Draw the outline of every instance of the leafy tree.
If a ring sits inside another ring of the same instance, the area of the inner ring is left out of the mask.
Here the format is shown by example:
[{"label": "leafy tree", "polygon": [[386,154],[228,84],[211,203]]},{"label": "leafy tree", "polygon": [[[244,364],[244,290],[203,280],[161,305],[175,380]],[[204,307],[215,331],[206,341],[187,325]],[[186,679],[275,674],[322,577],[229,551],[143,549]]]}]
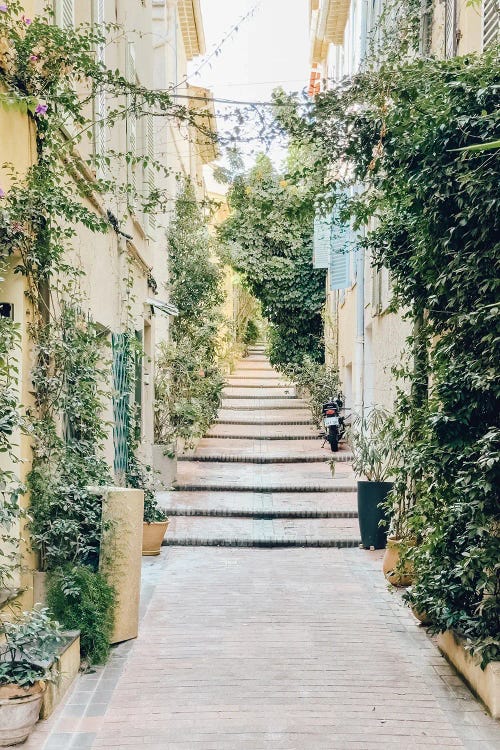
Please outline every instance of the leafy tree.
[{"label": "leafy tree", "polygon": [[260,154],[255,165],[248,173],[238,172],[231,177],[231,186],[228,197],[231,214],[221,228],[220,236],[226,246],[231,263],[244,277],[252,294],[261,302],[263,314],[270,324],[270,356],[272,364],[281,365],[300,362],[306,354],[319,362],[323,361],[322,326],[321,312],[325,302],[325,272],[312,267],[312,246],[314,207],[308,185],[298,179],[288,180],[274,169],[269,157]]}]

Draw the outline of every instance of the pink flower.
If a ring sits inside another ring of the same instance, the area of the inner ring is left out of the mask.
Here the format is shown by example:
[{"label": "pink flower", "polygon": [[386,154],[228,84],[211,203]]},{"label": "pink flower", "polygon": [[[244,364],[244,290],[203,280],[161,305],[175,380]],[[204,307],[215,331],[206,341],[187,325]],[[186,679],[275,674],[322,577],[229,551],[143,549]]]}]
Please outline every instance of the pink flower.
[{"label": "pink flower", "polygon": [[49,105],[42,103],[38,103],[35,110],[35,115],[41,116],[45,116],[47,114],[48,106]]},{"label": "pink flower", "polygon": [[4,198],[6,194],[4,190],[0,187],[0,199]]},{"label": "pink flower", "polygon": [[32,61],[37,61],[39,59],[38,55],[32,54],[31,54],[29,58],[31,62]]}]

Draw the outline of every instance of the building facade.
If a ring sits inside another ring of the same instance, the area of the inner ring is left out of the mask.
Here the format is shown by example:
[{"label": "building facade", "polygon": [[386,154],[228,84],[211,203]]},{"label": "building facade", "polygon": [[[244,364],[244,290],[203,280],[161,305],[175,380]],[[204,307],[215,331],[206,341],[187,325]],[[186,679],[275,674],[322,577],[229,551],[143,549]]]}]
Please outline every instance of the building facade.
[{"label": "building facade", "polygon": [[[190,89],[187,83],[187,63],[205,51],[199,0],[94,0],[84,3],[77,0],[54,0],[54,24],[76,28],[81,24],[118,24],[107,31],[109,42],[96,48],[97,59],[132,83],[171,91],[173,96],[186,97],[187,106],[196,107],[204,121],[203,137],[197,127],[169,119],[156,112],[138,113],[127,107],[127,117],[108,123],[108,113],[116,105],[103,90],[92,101],[92,137],[78,142],[78,155],[86,166],[83,173],[90,189],[96,173],[117,187],[105,195],[82,198],[86,207],[109,219],[109,230],[98,234],[80,225],[65,252],[65,262],[78,271],[78,302],[82,319],[91,320],[97,326],[102,342],[102,366],[108,370],[103,416],[106,426],[104,456],[117,485],[124,485],[130,448],[124,411],[133,400],[137,417],[136,436],[139,456],[146,463],[152,462],[155,348],[168,337],[168,258],[166,233],[177,190],[179,175],[191,177],[200,199],[204,197],[203,165],[217,156],[211,132],[215,127],[210,92]],[[34,312],[30,307],[25,277],[15,271],[18,261],[14,255],[0,271],[0,299],[2,315],[10,315],[20,331],[20,344],[14,355],[18,372],[18,402],[26,409],[34,403],[30,374],[34,360],[29,328]],[[21,176],[36,160],[34,121],[20,111],[0,107],[0,164],[10,162]],[[32,465],[30,436],[16,432],[12,437],[11,456],[0,455],[0,469],[14,471],[23,482]],[[23,606],[30,606],[30,570],[37,567],[35,559],[29,554],[29,538],[21,551],[27,572],[19,573],[12,587],[26,589]],[[134,199],[134,195],[146,197],[154,187],[169,197],[157,211],[143,212]],[[126,336],[136,337],[138,354],[132,366],[125,360]],[[25,0],[25,16],[32,18],[43,11],[46,2]],[[0,170],[0,186],[6,194],[10,187],[8,170]],[[113,154],[130,154],[132,159],[113,159]],[[160,171],[152,170],[152,159],[163,165]],[[144,154],[151,161],[140,163]],[[18,536],[25,536],[19,525]]]}]

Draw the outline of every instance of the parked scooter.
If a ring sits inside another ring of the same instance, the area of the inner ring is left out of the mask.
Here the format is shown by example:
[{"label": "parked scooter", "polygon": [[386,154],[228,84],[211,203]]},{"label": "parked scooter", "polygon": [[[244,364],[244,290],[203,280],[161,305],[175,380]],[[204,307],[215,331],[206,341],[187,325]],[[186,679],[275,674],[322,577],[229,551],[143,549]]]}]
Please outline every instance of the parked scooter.
[{"label": "parked scooter", "polygon": [[322,408],[325,430],[324,439],[329,442],[332,452],[338,451],[339,443],[345,433],[346,428],[345,421],[345,417],[341,415],[341,411],[344,411],[342,396],[339,393],[337,397],[324,404]]}]

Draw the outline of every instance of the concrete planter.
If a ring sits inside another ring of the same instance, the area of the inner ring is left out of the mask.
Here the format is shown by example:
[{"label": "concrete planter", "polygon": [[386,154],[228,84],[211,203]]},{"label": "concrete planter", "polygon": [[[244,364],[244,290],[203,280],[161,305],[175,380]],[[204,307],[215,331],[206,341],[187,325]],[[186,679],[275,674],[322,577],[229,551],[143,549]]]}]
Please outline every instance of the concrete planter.
[{"label": "concrete planter", "polygon": [[47,573],[40,571],[34,571],[33,576],[33,600],[35,604],[38,603],[46,607],[47,597]]},{"label": "concrete planter", "polygon": [[50,716],[66,694],[78,673],[80,668],[80,631],[67,631],[65,634],[65,643],[60,647],[58,655],[54,663],[55,668],[57,672],[57,679],[53,682],[48,683],[44,693],[40,713],[40,718],[45,719]]},{"label": "concrete planter", "polygon": [[462,676],[476,695],[481,699],[491,714],[496,719],[500,718],[500,661],[490,662],[485,669],[481,669],[479,659],[471,655],[465,648],[465,641],[452,631],[446,631],[438,635],[437,641],[439,649]]},{"label": "concrete planter", "polygon": [[23,689],[18,686],[10,685],[0,688],[0,747],[6,747],[19,744],[26,740],[38,720],[45,687],[40,681],[30,688]]},{"label": "concrete planter", "polygon": [[153,463],[154,469],[157,474],[158,481],[162,488],[166,490],[170,489],[176,478],[177,470],[177,456],[170,457],[168,453],[172,452],[172,446],[160,444],[153,444]]},{"label": "concrete planter", "polygon": [[102,497],[102,516],[104,532],[101,544],[99,570],[115,588],[117,598],[114,628],[110,642],[115,643],[136,638],[138,633],[140,588],[141,578],[143,516],[144,508],[144,490],[116,487],[93,488],[94,493]]}]

